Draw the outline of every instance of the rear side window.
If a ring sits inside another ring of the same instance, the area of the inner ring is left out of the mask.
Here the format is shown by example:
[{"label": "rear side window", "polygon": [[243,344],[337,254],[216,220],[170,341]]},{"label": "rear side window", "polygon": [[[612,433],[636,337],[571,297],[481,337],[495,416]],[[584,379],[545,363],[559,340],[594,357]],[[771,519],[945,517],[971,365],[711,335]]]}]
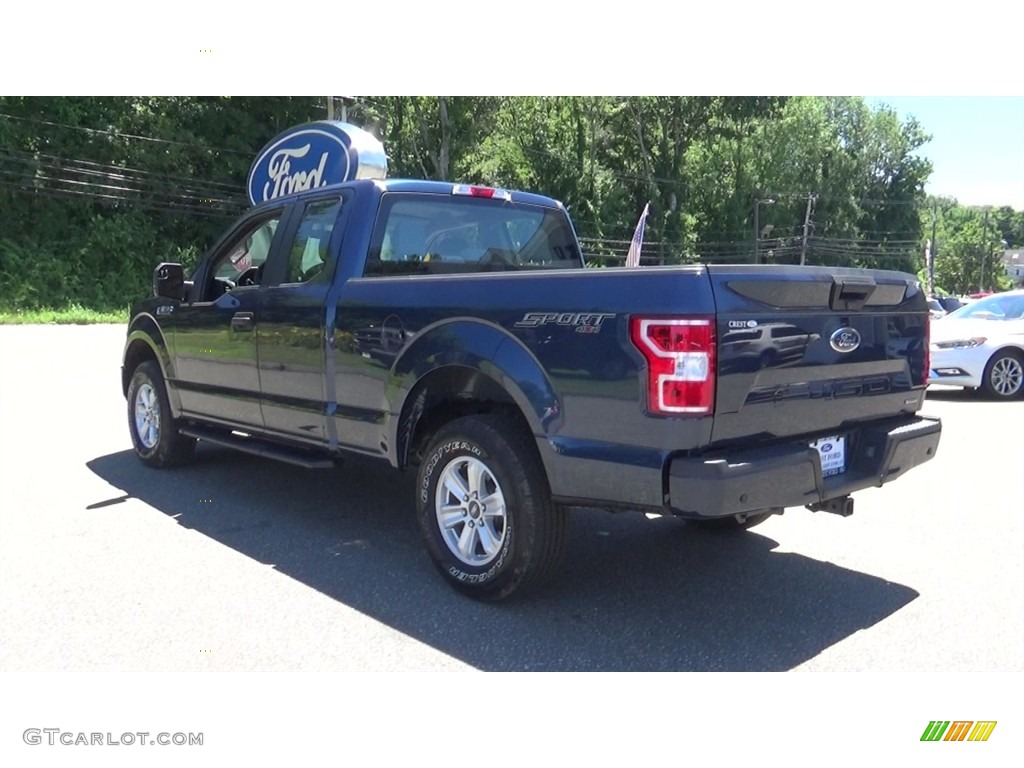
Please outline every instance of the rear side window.
[{"label": "rear side window", "polygon": [[325,273],[328,259],[328,244],[342,204],[339,198],[308,203],[290,249],[288,270],[284,283],[303,283],[308,282]]},{"label": "rear side window", "polygon": [[582,265],[575,238],[564,212],[544,207],[496,200],[428,194],[392,194],[384,196],[365,270],[367,276],[422,273],[442,274],[576,268]]}]

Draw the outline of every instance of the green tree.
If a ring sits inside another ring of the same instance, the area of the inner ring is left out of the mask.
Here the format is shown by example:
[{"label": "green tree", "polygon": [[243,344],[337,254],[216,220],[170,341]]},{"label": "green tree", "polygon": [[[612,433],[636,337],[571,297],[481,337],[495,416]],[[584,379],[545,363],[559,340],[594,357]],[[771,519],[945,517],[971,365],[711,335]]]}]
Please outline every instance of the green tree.
[{"label": "green tree", "polygon": [[1001,232],[996,217],[983,209],[963,206],[950,199],[932,198],[939,215],[937,225],[938,253],[935,260],[936,286],[946,291],[957,294],[966,294],[981,290],[1003,290],[1012,286],[1002,265],[1001,256],[1003,250]]},{"label": "green tree", "polygon": [[[754,201],[772,198],[759,209],[768,234],[760,247],[776,261],[799,261],[807,217],[807,258],[810,263],[917,269],[930,227],[922,189],[931,169],[922,152],[927,136],[915,120],[900,121],[892,110],[871,108],[857,97],[540,97],[372,96],[347,99],[348,120],[378,134],[388,151],[390,176],[457,180],[536,191],[561,199],[571,211],[588,253],[622,258],[643,204],[651,202],[645,252],[668,263],[701,259],[745,261],[752,257]],[[98,307],[121,304],[146,290],[152,265],[161,260],[193,261],[246,205],[244,185],[250,162],[266,142],[289,126],[327,116],[325,97],[100,97],[38,98],[0,97],[0,304],[86,302]],[[956,277],[957,285],[981,281],[998,270],[991,261],[998,243],[1024,243],[1024,212],[992,210],[983,237],[956,223],[953,202],[938,237],[944,274],[978,273]]]},{"label": "green tree", "polygon": [[121,307],[146,290],[153,265],[162,260],[192,261],[246,205],[244,186],[247,169],[258,149],[284,127],[322,116],[323,102],[313,99],[153,97],[0,97],[0,302],[20,306],[58,305],[75,301],[101,310]]}]

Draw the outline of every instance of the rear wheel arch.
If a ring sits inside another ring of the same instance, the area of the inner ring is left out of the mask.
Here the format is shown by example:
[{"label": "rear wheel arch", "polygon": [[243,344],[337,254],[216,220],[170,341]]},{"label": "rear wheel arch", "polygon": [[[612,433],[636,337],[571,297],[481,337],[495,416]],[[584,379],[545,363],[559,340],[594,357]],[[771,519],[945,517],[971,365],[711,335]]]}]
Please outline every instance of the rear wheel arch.
[{"label": "rear wheel arch", "polygon": [[559,429],[562,420],[561,405],[556,391],[542,364],[524,343],[502,326],[477,318],[457,317],[438,322],[420,331],[415,338],[399,355],[392,368],[392,378],[397,394],[390,402],[392,413],[400,413],[391,436],[395,451],[393,459],[398,466],[407,466],[410,428],[415,427],[427,405],[420,399],[425,393],[462,404],[468,400],[499,404],[524,420],[530,432],[536,435]]},{"label": "rear wheel arch", "polygon": [[465,366],[451,365],[431,371],[417,382],[405,400],[397,426],[396,454],[398,467],[405,468],[418,463],[420,453],[436,432],[452,421],[469,415],[498,414],[514,422],[528,433],[532,433],[529,422],[511,394],[488,374]]}]

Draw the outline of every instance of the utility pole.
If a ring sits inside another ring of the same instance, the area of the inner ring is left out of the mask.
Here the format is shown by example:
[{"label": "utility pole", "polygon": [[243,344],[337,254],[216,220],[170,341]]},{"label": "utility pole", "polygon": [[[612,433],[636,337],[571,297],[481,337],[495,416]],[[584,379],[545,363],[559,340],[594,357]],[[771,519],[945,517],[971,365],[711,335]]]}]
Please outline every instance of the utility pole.
[{"label": "utility pole", "polygon": [[331,96],[326,97],[327,103],[327,117],[329,121],[334,121],[334,98],[335,97]]},{"label": "utility pole", "polygon": [[990,256],[988,249],[988,232],[987,228],[989,213],[989,208],[986,207],[984,211],[982,242],[983,244],[980,281],[979,286],[979,292],[986,291],[985,277]]},{"label": "utility pole", "polygon": [[928,290],[930,296],[934,293],[934,281],[935,263],[938,253],[936,229],[937,225],[937,203],[933,203],[932,220],[932,236],[930,244],[930,251],[927,266]]},{"label": "utility pole", "polygon": [[800,265],[805,265],[807,247],[809,231],[809,222],[811,214],[813,200],[816,200],[816,194],[809,193],[805,217],[805,221],[803,227],[803,233],[800,260]]}]

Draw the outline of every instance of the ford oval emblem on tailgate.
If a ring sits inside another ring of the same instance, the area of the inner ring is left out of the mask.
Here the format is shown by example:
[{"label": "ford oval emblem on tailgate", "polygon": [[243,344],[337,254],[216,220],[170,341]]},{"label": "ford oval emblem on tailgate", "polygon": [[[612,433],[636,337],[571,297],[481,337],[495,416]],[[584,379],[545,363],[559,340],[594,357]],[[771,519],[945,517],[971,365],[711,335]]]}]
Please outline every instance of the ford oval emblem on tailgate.
[{"label": "ford oval emblem on tailgate", "polygon": [[849,327],[842,327],[833,332],[829,340],[831,347],[836,351],[840,353],[848,353],[856,350],[859,346],[861,341],[861,337],[858,331]]}]

